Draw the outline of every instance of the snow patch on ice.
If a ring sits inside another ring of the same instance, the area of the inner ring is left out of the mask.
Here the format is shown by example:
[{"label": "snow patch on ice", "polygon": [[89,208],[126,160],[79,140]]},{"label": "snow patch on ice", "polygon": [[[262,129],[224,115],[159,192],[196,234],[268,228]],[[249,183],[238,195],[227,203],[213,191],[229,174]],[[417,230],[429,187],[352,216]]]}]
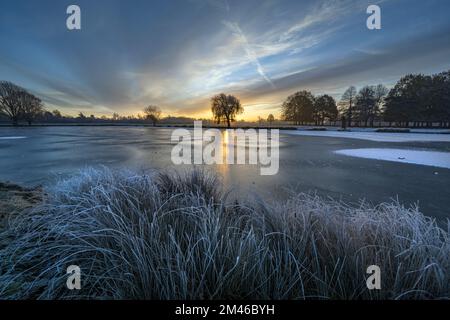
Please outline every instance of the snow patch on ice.
[{"label": "snow patch on ice", "polygon": [[347,156],[357,157],[369,159],[373,159],[398,162],[403,163],[414,164],[438,167],[450,169],[450,152],[425,151],[401,149],[379,148],[364,148],[362,149],[348,149],[335,151],[335,153]]},{"label": "snow patch on ice", "polygon": [[380,142],[450,142],[450,134],[415,133],[392,133],[370,132],[361,132],[353,131],[349,132],[345,131],[315,131],[293,130],[287,130],[282,132],[284,133],[293,135],[310,136],[327,137],[344,138],[366,140]]}]

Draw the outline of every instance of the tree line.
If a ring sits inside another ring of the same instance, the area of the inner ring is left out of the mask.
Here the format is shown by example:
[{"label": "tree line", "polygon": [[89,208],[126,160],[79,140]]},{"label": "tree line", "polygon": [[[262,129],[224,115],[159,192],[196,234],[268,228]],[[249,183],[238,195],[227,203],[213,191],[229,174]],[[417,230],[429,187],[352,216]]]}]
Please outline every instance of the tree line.
[{"label": "tree line", "polygon": [[[59,110],[49,111],[45,109],[42,101],[37,97],[25,89],[15,84],[8,81],[0,81],[0,118],[6,118],[10,120],[13,125],[18,125],[20,121],[25,121],[30,125],[35,121],[54,123],[94,123],[110,122],[143,123],[150,122],[154,125],[161,120],[161,111],[159,107],[152,105],[147,106],[143,111],[143,115],[131,116],[124,116],[114,113],[111,118],[104,116],[99,118],[92,115],[86,116],[81,112],[75,117],[67,116],[63,116]],[[169,120],[174,118],[169,116]]]},{"label": "tree line", "polygon": [[313,124],[317,125],[324,124],[324,121],[334,122],[339,118],[343,126],[374,126],[374,121],[383,121],[399,126],[429,127],[438,122],[440,127],[450,127],[450,70],[437,74],[428,76],[420,74],[412,74],[402,77],[390,91],[382,84],[374,86],[365,86],[358,91],[354,86],[349,87],[342,96],[338,105],[331,96],[325,95],[316,97],[310,92],[305,90],[297,92],[287,98],[281,108],[283,119],[298,124]]},{"label": "tree line", "polygon": [[394,87],[390,91],[386,99],[384,114],[385,121],[394,122],[400,126],[407,126],[411,124],[416,127],[429,127],[434,123],[438,123],[442,127],[450,127],[450,70],[434,75],[425,75],[421,74],[413,75],[408,75],[400,79]]},{"label": "tree line", "polygon": [[304,90],[291,94],[282,105],[282,116],[284,120],[293,121],[295,125],[300,125],[312,123],[316,125],[323,125],[325,121],[337,121],[338,109],[334,98],[326,94],[318,97],[315,97],[311,92]]},{"label": "tree line", "polygon": [[[338,104],[332,96],[326,94],[315,97],[311,92],[305,90],[299,91],[289,96],[281,107],[282,120],[292,122],[297,125],[313,124],[318,125],[335,123],[339,120],[343,127],[360,126],[374,126],[374,121],[383,121],[396,126],[432,127],[434,123],[439,123],[439,127],[450,127],[450,70],[434,75],[412,74],[402,77],[390,91],[382,84],[374,86],[365,86],[358,91],[353,85],[344,92]],[[40,99],[23,88],[7,81],[0,81],[0,116],[8,117],[15,126],[22,120],[30,124],[35,120],[45,122],[71,122],[75,123],[104,122],[110,122],[145,123],[150,121],[154,125],[161,120],[161,111],[157,106],[151,105],[143,110],[144,115],[122,117],[115,112],[111,119],[105,116],[98,118],[93,115],[87,116],[80,112],[77,117],[63,116],[57,109],[51,112],[44,109],[44,105]],[[225,123],[229,128],[238,114],[242,114],[244,109],[239,99],[235,96],[222,93],[211,98],[211,109],[214,121],[218,124]],[[175,118],[168,116],[165,120],[180,119],[184,122],[192,118]],[[267,122],[271,123],[276,120],[271,113],[267,118]]]},{"label": "tree line", "polygon": [[365,86],[357,92],[356,88],[353,86],[349,87],[343,94],[339,103],[341,118],[345,125],[351,127],[353,122],[357,122],[360,125],[373,127],[375,120],[381,120],[385,101],[385,98],[389,91],[384,85],[380,84],[375,86]]}]

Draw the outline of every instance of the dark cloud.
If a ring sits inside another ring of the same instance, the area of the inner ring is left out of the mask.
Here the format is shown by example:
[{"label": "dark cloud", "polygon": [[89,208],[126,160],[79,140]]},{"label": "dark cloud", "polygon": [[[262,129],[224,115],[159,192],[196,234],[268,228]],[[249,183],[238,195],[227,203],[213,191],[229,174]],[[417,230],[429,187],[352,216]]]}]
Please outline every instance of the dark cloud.
[{"label": "dark cloud", "polygon": [[248,96],[261,95],[272,95],[279,91],[291,91],[303,89],[308,89],[323,92],[328,88],[343,87],[351,85],[363,85],[368,82],[381,81],[388,79],[397,79],[408,73],[428,73],[439,72],[450,68],[450,62],[448,58],[450,54],[450,28],[442,29],[436,32],[425,34],[383,47],[378,47],[376,52],[351,51],[345,58],[334,61],[329,61],[314,67],[310,70],[296,73],[282,78],[272,80],[276,89],[263,83],[252,87]]}]

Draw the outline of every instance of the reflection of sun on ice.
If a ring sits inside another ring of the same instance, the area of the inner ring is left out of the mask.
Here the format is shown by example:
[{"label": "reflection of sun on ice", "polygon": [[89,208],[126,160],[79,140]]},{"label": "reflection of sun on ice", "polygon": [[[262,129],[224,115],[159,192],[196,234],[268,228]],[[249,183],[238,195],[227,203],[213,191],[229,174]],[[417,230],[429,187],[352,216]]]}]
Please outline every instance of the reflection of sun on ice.
[{"label": "reflection of sun on ice", "polygon": [[260,165],[261,175],[272,175],[278,173],[279,163],[278,153],[279,141],[279,130],[271,130],[271,138],[268,137],[268,130],[241,129],[225,130],[211,129],[203,130],[201,121],[195,121],[193,138],[190,130],[182,129],[177,129],[172,132],[171,142],[178,142],[173,148],[171,154],[172,163],[176,165],[185,164],[197,164],[216,165],[222,173],[228,170],[228,165],[238,164],[239,165]]},{"label": "reflection of sun on ice", "polygon": [[233,143],[229,143],[230,141],[230,132],[227,130],[223,130],[221,134],[222,140],[220,144],[221,148],[220,152],[222,156],[223,162],[217,165],[220,173],[223,177],[225,181],[227,175],[225,174],[229,172],[227,161],[229,154],[230,154],[229,149],[234,147]]}]

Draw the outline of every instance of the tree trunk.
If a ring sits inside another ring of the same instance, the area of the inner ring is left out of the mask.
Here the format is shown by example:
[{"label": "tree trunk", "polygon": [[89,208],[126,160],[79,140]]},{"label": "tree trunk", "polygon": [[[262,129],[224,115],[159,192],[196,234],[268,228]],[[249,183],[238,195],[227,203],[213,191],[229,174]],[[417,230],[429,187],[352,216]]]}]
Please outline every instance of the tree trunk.
[{"label": "tree trunk", "polygon": [[352,107],[351,103],[350,103],[348,111],[348,127],[350,128],[352,125]]}]

